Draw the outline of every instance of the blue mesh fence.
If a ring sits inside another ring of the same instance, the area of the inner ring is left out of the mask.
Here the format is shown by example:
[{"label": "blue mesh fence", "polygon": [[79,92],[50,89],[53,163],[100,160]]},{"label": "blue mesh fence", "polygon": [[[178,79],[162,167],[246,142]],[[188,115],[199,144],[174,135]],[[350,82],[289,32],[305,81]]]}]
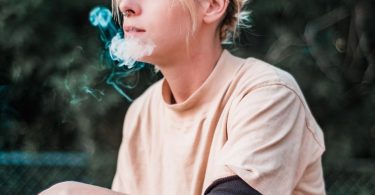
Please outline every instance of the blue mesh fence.
[{"label": "blue mesh fence", "polygon": [[375,160],[368,160],[354,159],[352,160],[346,160],[346,162],[338,162],[335,164],[329,164],[325,165],[325,178],[327,193],[329,195],[375,195]]},{"label": "blue mesh fence", "polygon": [[[14,194],[21,195],[36,194],[42,190],[58,182],[70,180],[79,181],[109,188],[113,177],[116,163],[116,152],[107,153],[92,155],[85,153],[56,153],[37,153],[15,152],[0,152],[0,195]],[[367,160],[352,160],[344,163],[328,164],[324,166],[324,170],[327,193],[329,195],[371,195],[375,194],[375,161]]]},{"label": "blue mesh fence", "polygon": [[50,153],[36,153],[14,152],[0,152],[0,195],[8,195],[19,194],[21,195],[36,194],[50,186],[58,182],[71,180],[109,187],[113,176],[115,161],[115,154],[97,155],[90,155],[86,153],[60,153],[56,152]]}]

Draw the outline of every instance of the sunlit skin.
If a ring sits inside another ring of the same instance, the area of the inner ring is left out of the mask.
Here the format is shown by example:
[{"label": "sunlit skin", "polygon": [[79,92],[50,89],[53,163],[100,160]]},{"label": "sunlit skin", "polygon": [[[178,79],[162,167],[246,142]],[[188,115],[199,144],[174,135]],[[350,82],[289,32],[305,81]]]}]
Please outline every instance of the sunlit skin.
[{"label": "sunlit skin", "polygon": [[[121,0],[119,7],[122,13],[127,13],[123,27],[125,32],[125,36],[133,36],[143,40],[152,40],[156,46],[152,54],[139,60],[141,61],[156,64],[163,74],[172,92],[175,103],[180,103],[189,98],[203,83],[211,73],[223,50],[221,44],[219,29],[219,25],[225,14],[228,4],[228,0],[201,0],[195,1],[196,11],[196,30],[192,33],[192,24],[189,13],[177,0]],[[69,194],[95,194],[99,195],[122,194],[105,188],[90,185],[76,182],[65,182],[54,185],[39,194],[44,195]]]},{"label": "sunlit skin", "polygon": [[[218,26],[227,5],[227,0],[201,0],[197,5],[197,28],[195,32],[190,34],[188,38],[189,43],[186,42],[187,36],[191,30],[191,23],[188,11],[176,0],[165,0],[161,1],[145,0],[141,1],[131,0],[123,0],[120,4],[120,9],[122,13],[128,13],[123,25],[125,32],[125,36],[134,36],[141,39],[150,39],[154,42],[156,46],[152,55],[139,60],[157,65],[166,79],[171,89],[176,103],[182,102],[188,98],[193,92],[201,86],[213,69],[222,51],[221,42],[218,30]],[[135,27],[145,32],[130,32],[126,30],[131,27]]]}]

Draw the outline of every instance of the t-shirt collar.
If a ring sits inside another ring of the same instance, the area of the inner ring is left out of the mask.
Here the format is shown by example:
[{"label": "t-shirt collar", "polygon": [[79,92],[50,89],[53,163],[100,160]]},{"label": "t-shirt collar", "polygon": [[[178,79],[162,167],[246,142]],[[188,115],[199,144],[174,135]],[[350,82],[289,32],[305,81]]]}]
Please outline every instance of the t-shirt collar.
[{"label": "t-shirt collar", "polygon": [[170,104],[171,96],[171,92],[167,82],[164,78],[162,82],[161,97],[163,102],[165,106],[173,111],[182,113],[194,111],[193,112],[207,104],[210,103],[217,94],[220,94],[220,90],[224,90],[233,78],[235,73],[239,69],[241,64],[243,64],[244,60],[240,58],[234,56],[226,50],[223,51],[215,67],[209,76],[203,84],[187,99],[183,102],[175,104]]}]

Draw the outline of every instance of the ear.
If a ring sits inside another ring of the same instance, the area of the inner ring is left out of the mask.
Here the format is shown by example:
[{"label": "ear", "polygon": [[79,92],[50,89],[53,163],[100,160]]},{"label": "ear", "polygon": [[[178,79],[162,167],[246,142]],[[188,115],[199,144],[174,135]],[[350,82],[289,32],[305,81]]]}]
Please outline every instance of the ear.
[{"label": "ear", "polygon": [[228,6],[229,0],[202,0],[201,3],[201,7],[203,15],[203,21],[206,23],[214,23],[221,20],[222,16],[223,18],[225,14]]}]

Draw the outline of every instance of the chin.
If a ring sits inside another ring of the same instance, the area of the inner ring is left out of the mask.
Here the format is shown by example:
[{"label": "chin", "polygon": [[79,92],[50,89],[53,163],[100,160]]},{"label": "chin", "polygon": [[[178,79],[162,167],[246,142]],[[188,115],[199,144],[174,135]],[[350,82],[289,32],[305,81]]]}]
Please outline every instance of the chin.
[{"label": "chin", "polygon": [[163,51],[156,47],[152,52],[150,55],[146,55],[139,58],[136,60],[138,61],[151,64],[153,65],[157,65],[162,67],[167,65],[170,64],[171,64],[170,57],[171,53],[163,50]]},{"label": "chin", "polygon": [[145,56],[142,57],[137,60],[138,61],[146,63],[153,64],[153,65],[158,64],[160,63],[160,59],[164,59],[165,57],[164,58],[160,58],[160,56],[155,55],[154,51],[151,55]]},{"label": "chin", "polygon": [[143,57],[142,57],[138,59],[137,60],[137,61],[145,63],[153,64],[153,62],[152,58],[149,57],[151,56],[145,56]]}]

